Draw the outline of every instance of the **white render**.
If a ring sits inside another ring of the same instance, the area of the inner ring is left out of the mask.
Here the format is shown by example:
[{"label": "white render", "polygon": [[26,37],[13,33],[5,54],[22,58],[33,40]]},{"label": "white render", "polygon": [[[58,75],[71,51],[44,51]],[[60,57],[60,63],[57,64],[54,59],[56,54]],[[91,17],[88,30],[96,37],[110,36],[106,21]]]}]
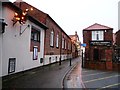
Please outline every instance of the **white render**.
[{"label": "white render", "polygon": [[[3,44],[2,49],[2,53],[1,54],[1,50],[0,51],[0,57],[1,55],[2,54],[2,76],[8,75],[8,66],[9,58],[16,58],[16,62],[15,71],[14,73],[30,69],[44,65],[42,64],[44,63],[40,63],[40,58],[44,58],[44,37],[45,31],[37,25],[32,22],[31,23],[28,19],[26,23],[26,24],[21,26],[21,30],[23,31],[26,27],[28,28],[26,29],[24,33],[20,35],[20,25],[21,24],[17,23],[13,26],[13,22],[12,20],[14,16],[14,11],[13,11],[10,9],[6,7],[5,8],[4,6],[2,15],[3,17],[1,18],[5,19],[5,21],[8,25],[5,30],[5,33],[3,33],[3,37],[3,38],[2,38],[1,37],[2,37],[0,34],[0,44],[1,44],[1,39],[2,39],[2,43],[3,41],[2,46]],[[38,52],[38,60],[33,60],[33,52],[30,52],[30,48],[31,34],[31,27],[32,25],[36,27],[40,30],[41,34],[40,37],[41,35],[40,39],[41,37],[40,46],[40,52]],[[29,25],[31,26],[29,27],[28,27],[26,26]],[[1,45],[0,45],[0,49],[1,48]]]},{"label": "white render", "polygon": [[[59,62],[60,58],[60,55],[45,55],[44,59],[44,63],[43,61],[44,65],[45,65],[57,62]],[[70,58],[71,58],[71,54],[67,55],[68,54],[64,54],[62,55],[61,56],[61,61],[66,60]],[[50,57],[51,59],[52,60],[49,59]],[[56,59],[56,57],[57,57],[57,58]]]},{"label": "white render", "polygon": [[[0,78],[2,75],[2,38],[3,40],[2,36],[3,37],[1,32],[0,35]],[[0,19],[2,19],[2,3],[0,1]],[[0,25],[0,29],[2,29],[1,23]]]}]

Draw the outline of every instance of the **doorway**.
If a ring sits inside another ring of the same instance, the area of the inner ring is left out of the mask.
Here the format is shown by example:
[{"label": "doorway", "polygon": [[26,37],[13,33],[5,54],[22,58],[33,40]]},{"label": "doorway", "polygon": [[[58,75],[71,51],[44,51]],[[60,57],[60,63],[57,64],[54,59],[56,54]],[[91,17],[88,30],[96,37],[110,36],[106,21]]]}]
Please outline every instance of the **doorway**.
[{"label": "doorway", "polygon": [[98,49],[94,49],[93,60],[99,60],[99,50]]}]

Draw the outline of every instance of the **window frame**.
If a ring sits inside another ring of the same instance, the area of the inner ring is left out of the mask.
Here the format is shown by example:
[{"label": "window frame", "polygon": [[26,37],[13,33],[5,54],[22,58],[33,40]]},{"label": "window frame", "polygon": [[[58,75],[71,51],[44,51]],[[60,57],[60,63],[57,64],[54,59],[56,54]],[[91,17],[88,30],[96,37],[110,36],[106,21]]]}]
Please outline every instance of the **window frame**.
[{"label": "window frame", "polygon": [[[32,26],[32,30],[31,30],[31,39],[32,41],[40,42],[40,39],[41,39],[41,33],[40,30]],[[35,36],[36,35],[36,36]],[[36,37],[36,38],[35,38]]]},{"label": "window frame", "polygon": [[59,48],[59,34],[57,34],[56,39],[56,47]]},{"label": "window frame", "polygon": [[53,29],[50,33],[50,46],[53,47],[54,47],[54,33]]},{"label": "window frame", "polygon": [[104,39],[104,31],[92,31],[92,41],[103,41]]},{"label": "window frame", "polygon": [[64,49],[64,40],[65,40],[63,36],[62,38],[62,49]]}]

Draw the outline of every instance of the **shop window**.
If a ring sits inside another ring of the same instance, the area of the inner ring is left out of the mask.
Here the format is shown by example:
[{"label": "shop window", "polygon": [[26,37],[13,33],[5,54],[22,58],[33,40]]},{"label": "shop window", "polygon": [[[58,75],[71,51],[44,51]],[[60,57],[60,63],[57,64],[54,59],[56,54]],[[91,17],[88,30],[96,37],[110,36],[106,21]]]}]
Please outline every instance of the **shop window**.
[{"label": "shop window", "polygon": [[9,64],[8,69],[8,73],[16,72],[15,71],[16,58],[9,58],[9,62],[8,66]]},{"label": "shop window", "polygon": [[38,48],[39,47],[35,46],[33,48],[33,60],[37,60],[38,58]]}]

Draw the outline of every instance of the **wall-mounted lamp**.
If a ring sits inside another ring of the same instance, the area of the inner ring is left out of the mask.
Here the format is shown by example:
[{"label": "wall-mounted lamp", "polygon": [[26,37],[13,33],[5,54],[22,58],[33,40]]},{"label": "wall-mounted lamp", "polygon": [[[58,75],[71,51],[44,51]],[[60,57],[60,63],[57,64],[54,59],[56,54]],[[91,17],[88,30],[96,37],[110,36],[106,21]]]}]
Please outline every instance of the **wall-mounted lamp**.
[{"label": "wall-mounted lamp", "polygon": [[14,17],[12,21],[13,21],[13,26],[18,22],[22,25],[26,23],[27,15],[28,11],[34,11],[33,10],[33,8],[30,8],[30,10],[29,9],[25,9],[25,11],[21,12],[17,13],[19,12],[15,12],[14,15]]}]

